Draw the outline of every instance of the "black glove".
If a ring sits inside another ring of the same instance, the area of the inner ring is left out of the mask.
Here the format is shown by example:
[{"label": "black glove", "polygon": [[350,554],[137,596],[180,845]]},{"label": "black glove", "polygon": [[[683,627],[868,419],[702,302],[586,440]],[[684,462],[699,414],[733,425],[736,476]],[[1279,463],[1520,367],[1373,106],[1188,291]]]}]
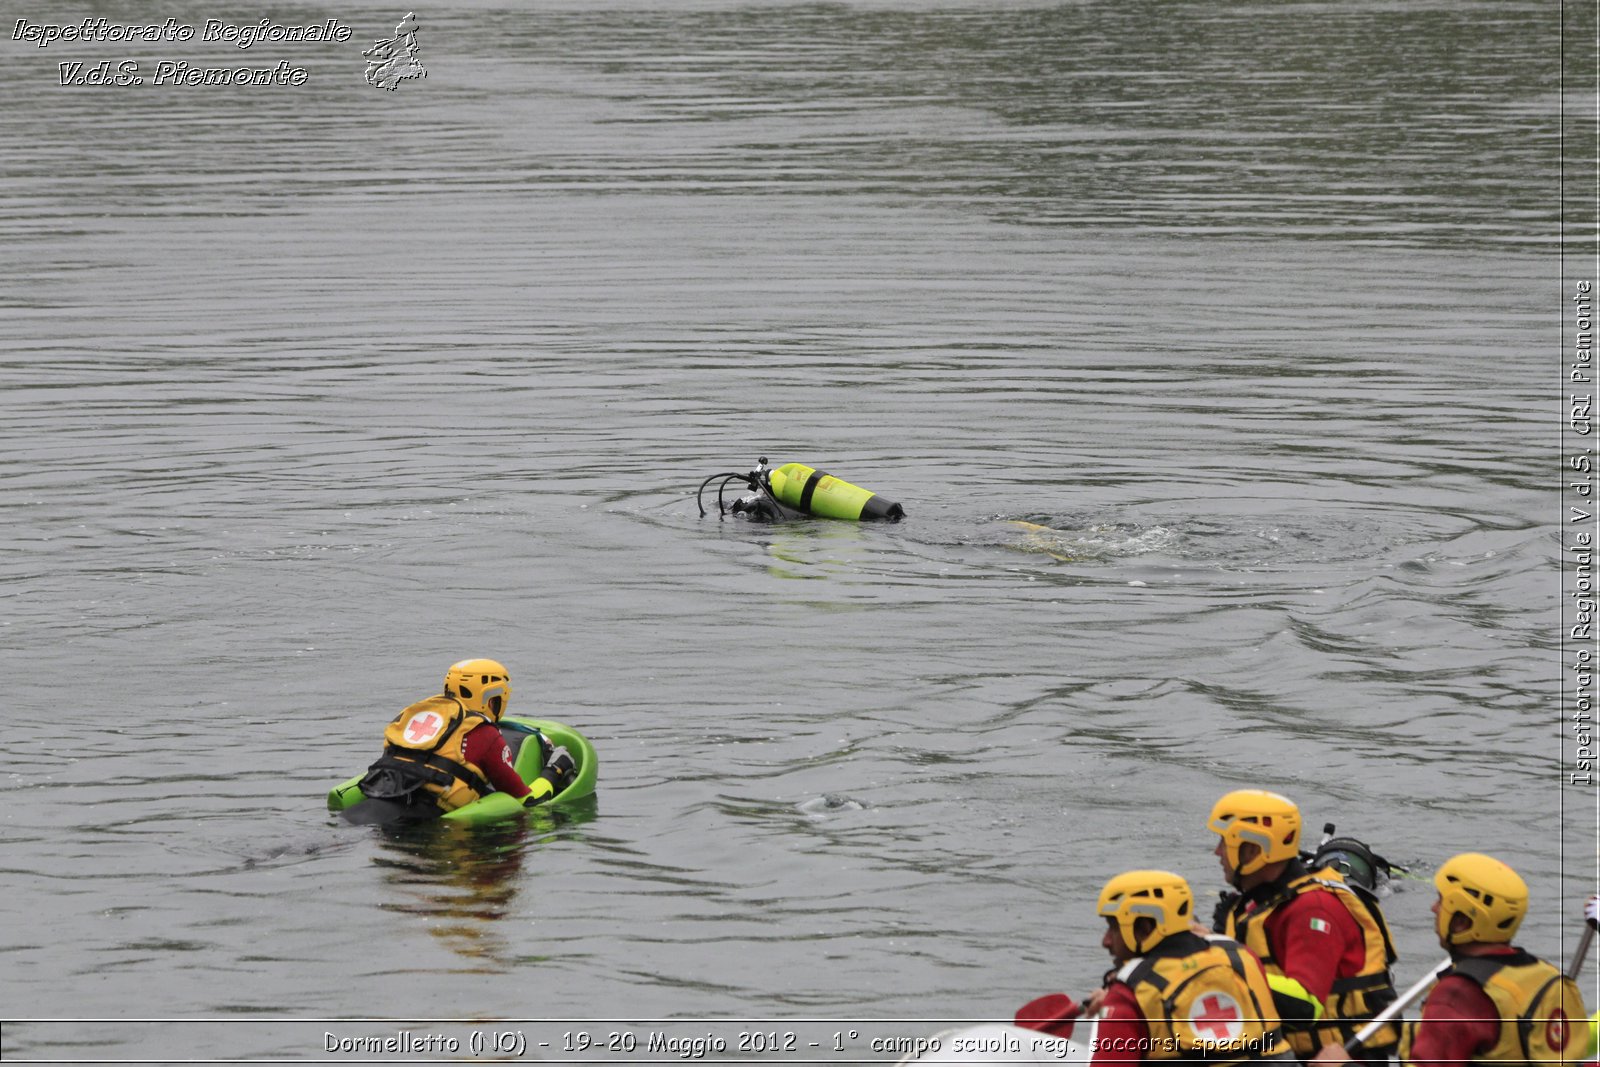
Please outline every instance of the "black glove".
[{"label": "black glove", "polygon": [[530,785],[530,793],[523,800],[524,807],[532,807],[549,799],[559,792],[572,777],[575,770],[575,762],[564,746],[558,746],[552,750],[541,774]]},{"label": "black glove", "polygon": [[1220,934],[1225,932],[1227,927],[1227,917],[1241,896],[1239,892],[1228,890],[1221,890],[1219,894],[1219,899],[1214,911],[1212,925],[1213,931]]},{"label": "black glove", "polygon": [[542,774],[550,776],[552,781],[563,785],[572,775],[576,769],[574,760],[564,746],[553,747]]}]

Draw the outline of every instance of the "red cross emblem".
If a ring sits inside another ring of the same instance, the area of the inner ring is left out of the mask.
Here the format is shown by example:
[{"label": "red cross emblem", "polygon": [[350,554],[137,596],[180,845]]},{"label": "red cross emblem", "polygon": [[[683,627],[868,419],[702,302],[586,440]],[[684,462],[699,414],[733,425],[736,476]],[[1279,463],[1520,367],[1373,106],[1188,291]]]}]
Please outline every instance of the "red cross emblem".
[{"label": "red cross emblem", "polygon": [[415,717],[411,720],[406,729],[406,740],[416,743],[424,742],[435,736],[443,725],[443,718],[436,713],[430,711]]},{"label": "red cross emblem", "polygon": [[1205,995],[1196,1003],[1196,1012],[1191,1019],[1193,1026],[1202,1036],[1214,1041],[1229,1041],[1237,1037],[1242,1029],[1239,1021],[1241,1016],[1237,1003],[1225,994],[1213,992]]},{"label": "red cross emblem", "polygon": [[1565,1014],[1559,1007],[1552,1011],[1546,1030],[1546,1039],[1550,1048],[1555,1051],[1565,1050],[1570,1035]]}]

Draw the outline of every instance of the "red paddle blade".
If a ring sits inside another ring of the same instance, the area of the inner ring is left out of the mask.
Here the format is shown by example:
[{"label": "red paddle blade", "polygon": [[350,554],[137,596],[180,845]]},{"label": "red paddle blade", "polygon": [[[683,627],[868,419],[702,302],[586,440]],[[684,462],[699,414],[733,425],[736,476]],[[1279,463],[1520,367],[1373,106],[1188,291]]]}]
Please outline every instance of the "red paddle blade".
[{"label": "red paddle blade", "polygon": [[1034,999],[1018,1010],[1015,1017],[1015,1024],[1019,1027],[1040,1031],[1060,1038],[1070,1038],[1074,1028],[1075,1020],[1082,1015],[1084,1008],[1064,993],[1053,993]]}]

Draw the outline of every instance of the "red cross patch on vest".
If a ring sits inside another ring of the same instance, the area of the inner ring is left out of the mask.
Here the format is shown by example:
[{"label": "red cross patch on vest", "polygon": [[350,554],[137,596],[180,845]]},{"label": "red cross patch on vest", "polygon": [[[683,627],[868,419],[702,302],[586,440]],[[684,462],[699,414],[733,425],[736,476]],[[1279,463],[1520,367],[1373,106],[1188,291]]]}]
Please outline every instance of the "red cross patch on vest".
[{"label": "red cross patch on vest", "polygon": [[1216,1042],[1229,1042],[1237,1039],[1243,1030],[1242,1014],[1236,1001],[1225,993],[1211,992],[1200,998],[1195,1005],[1196,1014],[1192,1017],[1191,1022],[1196,1032],[1204,1039]]},{"label": "red cross patch on vest", "polygon": [[414,717],[407,725],[405,735],[407,741],[414,744],[424,744],[436,737],[445,724],[444,718],[435,712],[428,711]]}]

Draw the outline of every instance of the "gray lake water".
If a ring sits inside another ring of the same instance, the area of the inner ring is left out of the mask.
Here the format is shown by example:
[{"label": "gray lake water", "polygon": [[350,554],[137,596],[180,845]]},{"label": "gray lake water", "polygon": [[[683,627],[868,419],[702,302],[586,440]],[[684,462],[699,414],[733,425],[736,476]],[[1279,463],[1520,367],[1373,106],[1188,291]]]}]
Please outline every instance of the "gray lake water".
[{"label": "gray lake water", "polygon": [[[435,3],[418,12],[422,77],[385,92],[364,82],[362,50],[393,31],[399,7],[130,8],[42,1],[6,12],[0,158],[1,662],[10,692],[0,824],[0,1009],[5,1025],[7,1058],[317,1057],[324,1034],[394,1033],[396,1026],[285,1020],[548,1020],[521,1032],[554,1043],[582,1020],[695,1034],[711,1019],[858,1035],[838,1057],[883,1061],[867,1040],[1001,1017],[1043,991],[1090,992],[1106,967],[1093,897],[1111,874],[1152,865],[1184,873],[1207,909],[1221,883],[1204,818],[1226,789],[1270,787],[1415,871],[1386,902],[1407,985],[1435,961],[1430,872],[1456,851],[1487,850],[1521,870],[1535,893],[1521,942],[1565,961],[1594,869],[1593,792],[1563,788],[1561,616],[1562,12],[1553,3],[1153,3]],[[592,737],[603,763],[594,811],[487,831],[390,835],[330,818],[323,795],[377,755],[383,724],[460,658],[482,654],[511,667],[514,712],[571,722]],[[906,505],[904,524],[756,526],[697,515],[694,487],[764,456],[819,466]],[[348,43],[33,43],[11,39],[16,18],[312,23],[338,14]],[[308,72],[302,86],[156,86],[156,63],[268,67],[283,59]],[[144,85],[62,87],[58,62],[138,61]],[[1570,40],[1593,40],[1593,11],[1567,13]],[[551,1043],[526,1058],[583,1060]]]}]

